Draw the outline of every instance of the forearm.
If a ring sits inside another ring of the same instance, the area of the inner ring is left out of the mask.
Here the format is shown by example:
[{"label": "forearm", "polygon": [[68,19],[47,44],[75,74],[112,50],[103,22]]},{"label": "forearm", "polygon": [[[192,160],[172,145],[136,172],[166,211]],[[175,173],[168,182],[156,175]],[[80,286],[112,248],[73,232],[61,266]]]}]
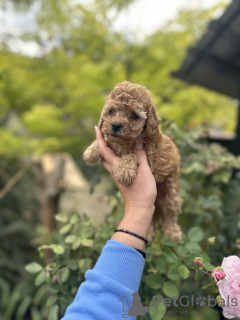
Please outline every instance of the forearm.
[{"label": "forearm", "polygon": [[[151,225],[152,218],[154,211],[154,205],[150,208],[126,208],[124,216],[117,229],[124,229],[135,233],[147,239],[148,232]],[[144,250],[145,248],[145,242],[142,240],[132,235],[125,233],[121,232],[117,232],[112,236],[111,240],[119,241],[133,248]]]},{"label": "forearm", "polygon": [[[86,281],[82,283],[74,300],[67,310],[65,316],[62,320],[76,320],[80,319],[85,320],[94,320],[99,319],[109,320],[122,318],[123,313],[123,303],[120,299],[127,295],[126,299],[132,300],[132,297],[130,293],[138,291],[144,265],[144,259],[137,251],[126,245],[120,242],[109,240],[105,246],[94,268],[86,273]],[[135,319],[135,317],[131,317],[131,319]]]}]

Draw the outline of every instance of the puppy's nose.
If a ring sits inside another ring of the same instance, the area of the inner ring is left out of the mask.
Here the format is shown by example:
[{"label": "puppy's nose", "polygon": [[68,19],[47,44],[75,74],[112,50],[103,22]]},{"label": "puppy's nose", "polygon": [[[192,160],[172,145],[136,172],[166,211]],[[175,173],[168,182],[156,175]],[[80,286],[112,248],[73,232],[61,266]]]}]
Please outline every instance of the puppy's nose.
[{"label": "puppy's nose", "polygon": [[114,122],[113,124],[112,122],[112,130],[116,132],[120,130],[122,128],[122,124],[118,122]]}]

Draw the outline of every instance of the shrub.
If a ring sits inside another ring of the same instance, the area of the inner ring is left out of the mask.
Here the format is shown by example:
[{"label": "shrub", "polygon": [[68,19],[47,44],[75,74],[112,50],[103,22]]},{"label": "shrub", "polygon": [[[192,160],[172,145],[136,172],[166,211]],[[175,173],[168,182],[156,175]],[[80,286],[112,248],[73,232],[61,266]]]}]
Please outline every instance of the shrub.
[{"label": "shrub", "polygon": [[[139,293],[143,304],[151,307],[146,319],[161,319],[166,312],[166,308],[161,304],[154,308],[151,299],[153,295],[158,295],[171,298],[181,295],[201,294],[206,280],[202,275],[198,277],[192,260],[197,256],[202,259],[205,270],[211,271],[213,266],[221,263],[223,256],[228,256],[237,252],[236,241],[239,230],[240,206],[238,196],[240,194],[239,173],[233,177],[233,168],[240,169],[240,159],[230,154],[222,147],[216,144],[210,144],[201,138],[203,131],[199,129],[192,130],[191,132],[180,129],[173,123],[165,124],[165,133],[171,137],[179,147],[182,157],[181,194],[184,200],[183,211],[179,216],[180,224],[183,231],[183,237],[180,243],[176,243],[165,237],[161,230],[158,231],[155,240],[146,247],[147,257]],[[84,281],[84,274],[88,269],[93,267],[106,241],[110,239],[123,214],[123,204],[118,191],[115,196],[108,196],[113,211],[99,228],[93,227],[92,220],[85,216],[59,214],[55,218],[62,224],[59,234],[59,241],[55,244],[39,247],[40,251],[47,248],[53,250],[56,255],[53,261],[45,267],[35,264],[28,265],[26,269],[37,274],[35,282],[37,286],[48,286],[48,298],[45,305],[49,308],[49,319],[53,320],[64,315],[66,308],[72,301],[80,284]],[[166,314],[166,319],[171,319],[170,314]]]}]

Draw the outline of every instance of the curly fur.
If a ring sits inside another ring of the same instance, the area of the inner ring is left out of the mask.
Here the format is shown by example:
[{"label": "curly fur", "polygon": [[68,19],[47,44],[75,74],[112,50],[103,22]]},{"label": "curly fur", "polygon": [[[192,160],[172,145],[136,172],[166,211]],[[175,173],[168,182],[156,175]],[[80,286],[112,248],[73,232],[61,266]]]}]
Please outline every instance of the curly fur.
[{"label": "curly fur", "polygon": [[[155,108],[151,100],[151,93],[143,86],[125,81],[117,85],[107,98],[103,108],[98,126],[103,132],[107,143],[122,160],[119,166],[114,171],[115,179],[119,184],[127,185],[131,183],[136,176],[138,164],[138,160],[134,152],[134,147],[136,143],[143,143],[149,165],[157,184],[157,196],[155,204],[155,210],[153,222],[148,235],[148,239],[151,240],[155,237],[155,228],[160,218],[164,232],[170,238],[175,241],[179,241],[182,236],[181,230],[177,223],[177,213],[181,213],[181,208],[182,200],[179,194],[180,188],[179,181],[181,160],[179,152],[177,148],[170,138],[164,135],[158,128],[160,121]],[[86,150],[83,157],[88,165],[94,165],[101,157],[99,153],[96,140]],[[115,122],[121,123],[122,127],[118,132],[113,131],[112,124]],[[138,116],[133,118],[133,113]]]}]

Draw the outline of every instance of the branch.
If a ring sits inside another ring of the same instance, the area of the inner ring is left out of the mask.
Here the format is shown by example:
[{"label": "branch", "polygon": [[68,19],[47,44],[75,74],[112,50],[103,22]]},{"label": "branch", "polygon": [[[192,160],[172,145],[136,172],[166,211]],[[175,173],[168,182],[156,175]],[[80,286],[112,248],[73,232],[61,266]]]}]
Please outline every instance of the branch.
[{"label": "branch", "polygon": [[24,164],[17,172],[13,177],[9,179],[9,180],[5,185],[0,192],[0,200],[4,198],[5,196],[12,188],[21,178],[24,174],[27,168],[26,164]]}]

